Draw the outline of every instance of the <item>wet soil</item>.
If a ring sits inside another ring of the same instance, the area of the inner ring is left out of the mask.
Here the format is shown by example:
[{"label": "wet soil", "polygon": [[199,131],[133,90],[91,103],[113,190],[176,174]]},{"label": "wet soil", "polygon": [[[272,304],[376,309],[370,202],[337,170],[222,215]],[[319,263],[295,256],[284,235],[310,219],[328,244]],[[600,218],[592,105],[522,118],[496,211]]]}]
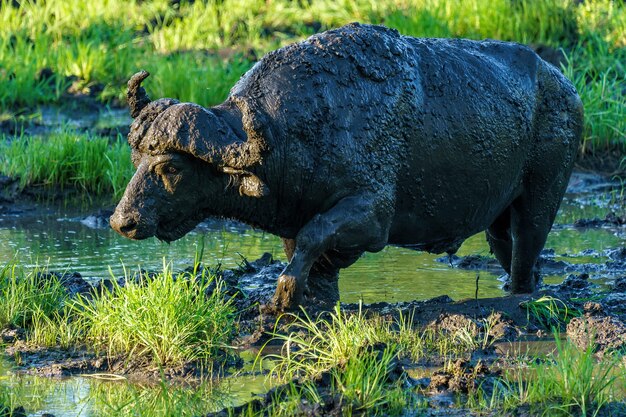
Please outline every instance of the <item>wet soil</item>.
[{"label": "wet soil", "polygon": [[[341,307],[346,312],[362,310],[367,315],[394,317],[413,317],[415,326],[453,333],[461,329],[468,329],[474,335],[489,332],[490,347],[454,361],[447,367],[443,358],[431,358],[420,364],[397,360],[391,373],[395,381],[401,377],[404,384],[421,392],[428,406],[423,415],[485,415],[451,407],[458,403],[456,398],[480,386],[485,389],[499,375],[502,358],[491,342],[552,339],[550,333],[523,308],[524,302],[546,295],[557,297],[573,309],[585,310],[583,316],[571,320],[567,328],[567,336],[578,345],[583,347],[593,342],[595,351],[600,355],[613,350],[623,351],[626,340],[626,329],[623,312],[615,310],[615,298],[626,296],[626,278],[617,279],[609,291],[594,295],[594,303],[585,303],[575,296],[588,294],[589,286],[585,274],[569,276],[561,285],[544,285],[538,293],[486,299],[472,299],[456,301],[444,296],[428,300],[402,303],[345,304]],[[2,331],[1,336],[6,345],[5,353],[15,360],[17,372],[41,376],[56,377],[94,373],[109,373],[126,376],[132,381],[159,380],[164,374],[168,379],[189,381],[202,375],[198,364],[190,363],[176,369],[151,369],[141,363],[130,363],[122,357],[111,357],[96,354],[85,347],[44,349],[25,344],[23,329],[13,328]],[[285,331],[287,320],[276,321],[276,317],[260,313],[259,306],[271,299],[277,278],[285,265],[267,254],[253,262],[246,262],[236,270],[214,271],[225,286],[226,292],[240,312],[240,336],[236,342],[240,348],[262,348],[270,338],[269,333]],[[316,384],[322,400],[318,403],[301,402],[299,416],[340,416],[345,405],[341,398],[331,392],[329,383],[322,377]],[[86,296],[105,287],[112,288],[108,281],[90,282],[76,273],[48,273],[40,275],[40,279],[59,278],[70,294],[81,294]],[[288,387],[279,387],[240,407],[208,415],[223,416],[249,409],[265,410],[269,405],[289,395]],[[434,369],[429,375],[418,379],[411,377],[407,371],[417,366]],[[325,314],[317,305],[307,307],[309,315]],[[619,404],[611,404],[607,410],[619,409]],[[532,415],[521,409],[517,415]],[[237,363],[231,361],[228,366],[237,368]],[[125,281],[121,277],[117,282],[124,286]],[[491,323],[489,328],[484,327],[486,322]]]},{"label": "wet soil", "polygon": [[[428,327],[450,333],[466,328],[474,336],[486,331],[484,322],[490,322],[488,337],[494,340],[515,341],[546,330],[540,321],[536,321],[524,306],[527,301],[545,296],[558,298],[574,311],[585,312],[584,316],[572,320],[567,327],[568,336],[581,345],[589,343],[588,335],[594,333],[596,350],[603,353],[608,349],[621,349],[626,341],[626,314],[620,301],[626,299],[626,277],[617,279],[612,289],[599,293],[591,293],[587,274],[571,274],[561,284],[544,286],[535,294],[455,301],[446,295],[427,300],[396,303],[342,304],[342,310],[349,312],[363,311],[367,315],[394,317],[412,317],[416,328]],[[275,328],[277,316],[263,313],[262,307],[271,300],[278,276],[286,265],[267,253],[254,262],[244,261],[240,268],[233,270],[211,270],[222,283],[222,289],[238,311],[240,333],[236,344],[241,348],[260,347],[266,343],[271,332],[280,331],[282,322]],[[4,342],[9,344],[5,352],[12,357],[19,356],[18,371],[25,373],[52,376],[104,371],[146,377],[159,370],[145,370],[145,364],[129,363],[122,358],[105,358],[84,348],[64,349],[44,349],[24,344],[24,329],[10,327],[0,333]],[[39,274],[40,280],[58,279],[72,297],[78,294],[88,298],[95,292],[114,289],[112,281],[84,279],[79,273],[64,273],[51,272]],[[194,364],[190,364],[184,369],[173,369],[168,372],[171,377],[190,377],[198,374],[194,370]],[[309,315],[314,316],[328,310],[317,304],[305,306]],[[125,286],[125,277],[116,279],[120,286]],[[593,296],[594,303],[584,302]]]}]

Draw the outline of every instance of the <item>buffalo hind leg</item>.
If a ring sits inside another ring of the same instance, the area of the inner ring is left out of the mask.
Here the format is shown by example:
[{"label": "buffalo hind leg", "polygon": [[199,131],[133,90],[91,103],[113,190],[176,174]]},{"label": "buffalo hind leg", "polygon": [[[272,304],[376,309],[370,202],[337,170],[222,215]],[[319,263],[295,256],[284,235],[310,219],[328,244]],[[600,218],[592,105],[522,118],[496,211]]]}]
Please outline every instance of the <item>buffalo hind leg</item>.
[{"label": "buffalo hind leg", "polygon": [[486,231],[486,238],[492,252],[507,274],[511,275],[512,242],[510,226],[511,228],[511,211],[509,206],[505,210]]},{"label": "buffalo hind leg", "polygon": [[583,125],[583,106],[573,87],[565,84],[559,71],[552,66],[542,63],[538,67],[537,78],[541,87],[538,107],[535,111],[533,138],[533,153],[526,166],[522,193],[511,205],[512,258],[511,265],[511,292],[516,293],[525,293],[534,292],[536,284],[534,270],[536,262],[545,243],[567,185],[580,141]]},{"label": "buffalo hind leg", "polygon": [[325,213],[318,214],[300,230],[295,239],[295,245],[290,262],[279,277],[276,291],[272,303],[274,308],[280,310],[293,309],[302,303],[304,292],[307,286],[308,276],[315,262],[325,253],[334,250],[340,251],[345,250],[351,253],[358,253],[366,250],[372,252],[381,250],[386,245],[391,216],[383,214],[377,212],[377,208],[388,206],[377,202],[376,197],[369,195],[348,197],[343,199]]}]

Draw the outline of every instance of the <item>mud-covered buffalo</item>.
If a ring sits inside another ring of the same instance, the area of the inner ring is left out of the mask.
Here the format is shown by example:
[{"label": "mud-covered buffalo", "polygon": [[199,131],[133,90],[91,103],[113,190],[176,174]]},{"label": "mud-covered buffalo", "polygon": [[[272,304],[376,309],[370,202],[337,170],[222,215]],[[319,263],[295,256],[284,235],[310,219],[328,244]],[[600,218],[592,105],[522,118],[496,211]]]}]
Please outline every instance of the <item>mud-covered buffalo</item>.
[{"label": "mud-covered buffalo", "polygon": [[511,278],[511,290],[516,293],[532,292],[537,282],[533,270],[554,219],[568,181],[580,141],[583,119],[582,104],[572,84],[556,69],[523,45],[503,42],[412,38],[381,26],[352,24],[308,38],[268,54],[241,78],[221,105],[209,108],[165,98],[151,102],[140,84],[149,74],[137,73],[129,82],[128,98],[134,120],[128,137],[137,171],[110,221],[114,229],[132,239],[155,237],[169,242],[183,236],[206,216],[231,217],[284,238],[289,263],[279,278],[273,302],[278,309],[290,309],[303,302],[304,295],[328,301],[338,300],[337,271],[354,263],[364,251],[379,251],[389,243],[437,253],[454,253],[464,239],[485,229],[491,250]]}]

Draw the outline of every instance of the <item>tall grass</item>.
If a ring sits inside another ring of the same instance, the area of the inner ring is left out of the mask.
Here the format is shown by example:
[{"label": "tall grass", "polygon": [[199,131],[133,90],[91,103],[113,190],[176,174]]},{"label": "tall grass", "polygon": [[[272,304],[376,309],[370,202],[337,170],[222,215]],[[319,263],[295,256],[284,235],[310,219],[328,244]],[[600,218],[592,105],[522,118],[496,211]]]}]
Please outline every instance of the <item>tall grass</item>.
[{"label": "tall grass", "polygon": [[364,352],[373,346],[390,346],[395,355],[408,358],[415,362],[428,358],[436,357],[442,359],[454,357],[489,348],[498,339],[491,334],[494,316],[479,320],[480,327],[462,327],[453,332],[449,332],[429,327],[425,329],[414,327],[412,314],[406,315],[400,314],[397,319],[391,320],[375,315],[367,318],[361,309],[355,313],[344,312],[337,306],[332,313],[313,319],[304,312],[299,315],[290,315],[292,322],[286,332],[276,333],[273,340],[283,342],[283,348],[280,355],[268,355],[276,361],[274,371],[282,381],[288,381],[295,377],[314,378],[338,366],[341,367],[354,358],[363,356]]},{"label": "tall grass", "polygon": [[[585,150],[625,147],[624,124],[611,122],[623,120],[625,104],[621,92],[626,84],[626,7],[623,2],[608,0],[592,0],[581,2],[570,0],[497,0],[488,2],[479,0],[331,0],[307,1],[221,0],[169,2],[165,0],[139,1],[108,0],[104,2],[49,0],[44,2],[28,0],[15,7],[11,1],[0,1],[0,103],[2,110],[21,108],[58,100],[71,82],[78,89],[100,84],[104,87],[99,94],[100,99],[123,98],[122,90],[128,77],[139,68],[152,69],[155,96],[172,96],[210,106],[224,99],[230,85],[251,65],[255,58],[282,45],[299,40],[313,33],[354,21],[386,24],[408,35],[434,37],[490,38],[561,47],[572,57],[569,75],[575,82],[587,107]],[[44,68],[51,68],[54,74],[50,80],[42,80],[37,74]]]},{"label": "tall grass", "polygon": [[[393,340],[391,322],[378,318],[366,319],[361,309],[355,314],[344,313],[338,307],[325,318],[312,319],[303,312],[301,317],[292,316],[296,319],[290,327],[288,334],[276,334],[274,339],[284,342],[281,355],[270,355],[276,362],[273,372],[281,381],[289,381],[298,378],[302,381],[310,381],[320,378],[325,372],[330,375],[332,393],[341,397],[344,410],[350,415],[352,410],[365,410],[373,415],[384,409],[386,413],[394,415],[406,405],[407,398],[406,393],[401,392],[400,380],[393,380],[390,376],[401,350],[400,346]],[[293,393],[296,397],[315,398],[316,390],[305,383],[300,390]]]},{"label": "tall grass", "polygon": [[[413,315],[401,315],[393,320],[375,315],[368,316],[361,310],[351,313],[342,311],[337,306],[334,311],[313,319],[304,312],[298,315],[288,315],[291,321],[285,332],[274,334],[273,341],[283,342],[281,353],[267,356],[276,362],[271,373],[281,381],[290,381],[294,378],[304,382],[329,377],[332,385],[331,393],[342,397],[344,409],[350,412],[367,410],[373,415],[395,415],[414,399],[401,390],[402,379],[393,379],[391,374],[399,358],[408,358],[414,362],[426,359],[430,361],[447,361],[454,357],[467,356],[473,351],[487,348],[496,340],[491,334],[494,319],[484,319],[481,333],[464,328],[450,333],[431,328],[419,329],[413,326]],[[311,398],[311,393],[302,391],[297,394],[301,397]]]},{"label": "tall grass", "polygon": [[517,2],[506,0],[485,1],[477,0],[454,0],[450,1],[428,0],[426,1],[409,1],[406,7],[401,7],[382,19],[385,23],[408,35],[423,37],[460,37],[476,39],[489,38],[527,43],[538,43],[562,45],[576,36],[576,10],[574,4],[567,0],[529,0]]},{"label": "tall grass", "polygon": [[390,333],[390,324],[381,320],[366,320],[361,310],[356,314],[350,314],[342,312],[338,305],[328,318],[319,318],[314,320],[303,311],[303,316],[293,316],[294,321],[288,334],[274,334],[275,339],[284,342],[282,355],[269,355],[277,360],[275,371],[284,382],[303,375],[307,378],[315,378],[339,365],[344,365],[353,357],[360,355],[365,348],[387,340]]},{"label": "tall grass", "polygon": [[61,311],[68,299],[68,295],[56,276],[45,278],[40,277],[46,270],[38,268],[27,272],[15,261],[6,265],[0,269],[0,330],[10,325],[21,327],[27,327],[32,325],[34,321],[43,316],[50,317]]},{"label": "tall grass", "polygon": [[[251,67],[251,63],[241,56],[233,56],[227,62],[216,57],[200,52],[187,52],[185,53],[175,53],[160,61],[149,62],[146,67],[155,77],[147,83],[148,93],[155,97],[167,97],[204,104],[215,104],[224,100],[230,89],[243,74]],[[186,75],[181,78],[181,71]]]},{"label": "tall grass", "polygon": [[114,197],[120,197],[126,185],[132,176],[134,169],[130,161],[130,149],[121,137],[112,143],[106,138],[81,134],[67,130],[62,132],[54,133],[47,137],[28,137],[23,135],[10,141],[4,138],[0,142],[0,172],[10,176],[19,176],[21,186],[34,185],[72,187],[94,194],[114,194]]},{"label": "tall grass", "polygon": [[228,347],[234,331],[234,309],[229,302],[225,301],[218,285],[213,291],[209,292],[213,279],[204,272],[198,280],[187,273],[174,274],[170,265],[164,264],[163,271],[154,277],[144,273],[134,277],[126,276],[126,284],[122,287],[115,283],[112,291],[105,291],[90,300],[80,297],[72,306],[73,313],[83,329],[84,336],[90,345],[113,356],[120,354],[133,358],[143,358],[156,365],[169,367],[183,364],[188,361],[212,359],[219,350]]},{"label": "tall grass", "polygon": [[334,389],[346,399],[351,408],[358,410],[375,410],[390,404],[392,399],[397,400],[397,394],[391,387],[390,377],[398,353],[396,346],[387,346],[381,351],[366,351],[349,359],[342,368],[334,368],[331,373],[333,377]]},{"label": "tall grass", "polygon": [[[564,68],[565,75],[571,80],[579,93],[584,106],[586,122],[584,126],[582,153],[605,149],[626,149],[626,53],[618,54],[622,59],[616,59],[612,62],[604,63],[584,60],[581,56],[588,53],[580,48],[576,48],[572,53],[567,64]],[[573,60],[580,61],[577,66],[572,65]],[[604,67],[599,69],[599,65]]]},{"label": "tall grass", "polygon": [[58,277],[41,269],[26,271],[15,262],[0,268],[0,329],[10,325],[21,327],[25,330],[26,341],[32,345],[47,347],[69,347],[86,346],[96,352],[144,362],[151,365],[170,368],[194,361],[210,365],[217,355],[226,350],[234,335],[235,310],[230,302],[226,301],[220,285],[205,271],[197,277],[190,273],[174,274],[169,264],[164,263],[163,269],[159,274],[127,273],[123,287],[114,280],[111,292],[105,289],[70,299]]}]

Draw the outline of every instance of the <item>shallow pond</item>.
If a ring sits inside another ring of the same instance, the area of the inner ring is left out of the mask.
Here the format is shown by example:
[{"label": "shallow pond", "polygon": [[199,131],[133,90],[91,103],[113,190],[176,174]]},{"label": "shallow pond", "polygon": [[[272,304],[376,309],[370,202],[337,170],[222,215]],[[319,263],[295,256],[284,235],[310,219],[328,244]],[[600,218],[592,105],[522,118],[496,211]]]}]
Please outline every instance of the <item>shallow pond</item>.
[{"label": "shallow pond", "polygon": [[[121,276],[126,268],[161,269],[164,259],[180,269],[192,265],[197,253],[202,252],[204,262],[211,265],[219,263],[225,268],[235,267],[244,259],[255,260],[267,251],[284,261],[281,241],[276,237],[234,222],[208,221],[179,241],[167,245],[154,239],[138,242],[123,238],[107,227],[93,228],[80,221],[98,208],[78,205],[69,208],[50,205],[24,210],[4,210],[0,216],[0,265],[17,258],[24,265],[46,265],[54,271],[78,271],[85,277],[97,279],[112,275]],[[340,290],[342,301],[371,303],[381,301],[395,302],[430,298],[445,294],[455,299],[475,297],[476,277],[480,275],[478,297],[491,297],[503,295],[498,270],[468,270],[453,267],[439,256],[397,247],[388,247],[379,253],[365,254],[356,264],[340,273]],[[600,289],[625,271],[607,271],[603,266],[610,262],[611,251],[624,247],[626,235],[624,226],[608,226],[591,228],[577,228],[572,225],[579,218],[603,218],[610,210],[624,216],[624,196],[597,177],[576,174],[546,245],[547,256],[556,261],[564,261],[571,265],[582,265]],[[0,393],[8,391],[22,398],[18,405],[29,405],[28,412],[38,416],[44,411],[60,416],[114,415],[115,408],[134,399],[156,404],[164,398],[163,386],[146,387],[126,382],[103,381],[81,376],[64,380],[50,380],[33,377],[14,377],[6,362],[0,364]],[[245,402],[256,392],[267,390],[262,377],[247,376],[228,379],[217,386],[164,391],[181,397],[173,402],[192,403],[192,397],[201,402],[198,406],[204,412],[229,404]],[[490,255],[484,234],[480,233],[467,240],[457,255]],[[544,277],[547,283],[559,283],[567,274],[562,272]]]},{"label": "shallow pond", "polygon": [[[280,239],[271,235],[234,222],[208,221],[180,240],[167,244],[154,239],[138,242],[121,237],[108,227],[92,228],[80,221],[97,209],[87,207],[82,209],[48,206],[15,214],[0,215],[0,263],[5,263],[16,257],[25,265],[46,265],[54,271],[78,271],[86,278],[103,278],[112,273],[117,276],[123,275],[124,269],[135,270],[138,266],[150,270],[161,269],[164,259],[180,269],[193,265],[195,256],[203,246],[203,262],[212,265],[219,263],[225,268],[232,268],[241,263],[242,259],[255,260],[268,251],[277,259],[285,260]],[[437,261],[441,256],[390,246],[378,253],[367,253],[354,265],[340,272],[340,290],[342,301],[351,302],[362,300],[366,303],[381,301],[395,302],[429,298],[445,294],[456,300],[475,296],[477,271],[452,268],[447,262]],[[579,218],[603,218],[609,210],[619,210],[620,203],[615,191],[610,192],[605,189],[593,192],[571,186],[574,191],[586,191],[568,195],[546,244],[546,249],[554,249],[554,260],[563,260],[573,264],[582,263],[599,264],[607,261],[606,251],[624,246],[624,231],[614,228],[574,228],[571,224]],[[504,295],[498,276],[502,271],[480,272],[478,297],[490,297]],[[459,250],[458,255],[490,255],[483,232],[468,239]],[[546,276],[546,282],[558,282],[564,276]],[[592,277],[602,277],[602,273],[591,273]]]},{"label": "shallow pond", "polygon": [[242,404],[252,400],[256,395],[266,392],[271,388],[270,383],[264,376],[257,373],[245,372],[251,370],[255,355],[251,352],[245,352],[246,361],[241,374],[195,386],[173,385],[167,382],[151,381],[147,382],[131,381],[112,375],[100,374],[59,378],[45,378],[26,375],[14,376],[9,361],[0,357],[0,404],[15,407],[23,406],[28,416],[40,416],[46,413],[51,413],[58,417],[85,417],[130,415],[134,416],[155,415],[178,415],[177,410],[183,410],[188,414],[200,415],[220,410],[225,407]]}]

